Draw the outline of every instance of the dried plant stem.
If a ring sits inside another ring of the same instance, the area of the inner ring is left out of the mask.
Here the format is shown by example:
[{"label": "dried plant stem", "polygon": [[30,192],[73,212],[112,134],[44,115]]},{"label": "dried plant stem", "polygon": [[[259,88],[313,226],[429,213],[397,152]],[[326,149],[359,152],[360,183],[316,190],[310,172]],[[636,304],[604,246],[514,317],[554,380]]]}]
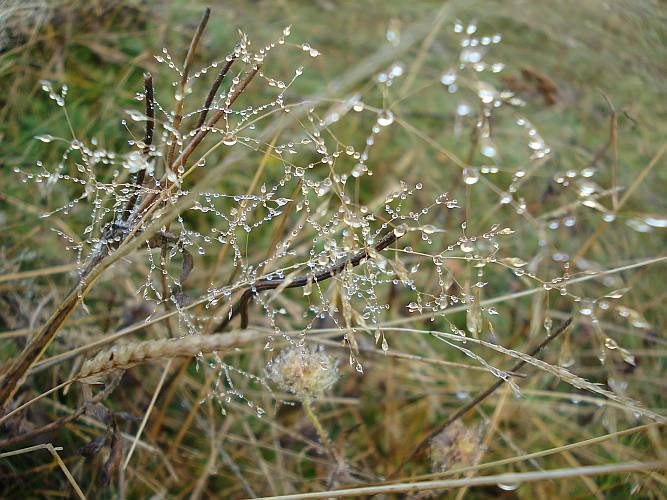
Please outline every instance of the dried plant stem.
[{"label": "dried plant stem", "polygon": [[126,369],[135,365],[151,361],[195,356],[200,353],[205,354],[225,350],[258,338],[257,332],[249,330],[202,336],[198,335],[190,335],[175,339],[154,340],[125,344],[100,353],[85,362],[75,380],[83,382],[96,382],[97,377],[114,370],[121,369]]},{"label": "dried plant stem", "polygon": [[304,399],[303,406],[305,412],[308,418],[314,426],[322,444],[327,451],[337,463],[341,463],[341,458],[337,452],[327,433],[324,429],[312,408],[312,405],[310,399]]},{"label": "dried plant stem", "polygon": [[[496,391],[505,381],[505,379],[499,379],[484,391],[458,410],[447,419],[428,434],[413,450],[410,454],[388,477],[391,478],[396,476],[411,461],[422,453],[426,448],[432,438],[439,434],[453,423],[479,404]],[[568,329],[572,322],[572,318],[568,318],[558,329],[547,337],[528,353],[529,357],[533,357],[542,351],[542,349]],[[528,362],[525,360],[520,360],[509,370],[515,372],[519,371]]]},{"label": "dried plant stem", "polygon": [[288,500],[369,496],[373,495],[449,489],[453,488],[483,486],[502,484],[512,484],[563,479],[575,477],[620,474],[632,472],[643,472],[667,468],[667,462],[663,461],[612,463],[603,465],[558,469],[520,473],[511,473],[467,478],[388,484],[299,494],[263,497],[258,500]]},{"label": "dried plant stem", "polygon": [[[369,257],[370,253],[369,249],[365,248],[350,258],[345,258],[329,268],[309,276],[304,276],[291,279],[291,282],[288,278],[278,279],[269,279],[259,280],[253,284],[248,286],[241,297],[234,305],[230,313],[218,326],[214,331],[222,331],[239,313],[241,316],[241,329],[247,328],[248,323],[248,314],[247,309],[250,302],[255,295],[263,291],[271,290],[283,287],[286,288],[296,288],[305,287],[309,282],[313,283],[317,283],[331,278],[343,271],[348,266],[356,267],[364,260]],[[399,237],[392,231],[388,231],[373,248],[375,252],[379,252],[386,248],[396,241]]]},{"label": "dried plant stem", "polygon": [[[209,121],[192,139],[174,162],[169,165],[172,170],[176,165],[185,165],[187,160],[220,119],[226,114],[226,109],[222,109],[217,112]],[[257,65],[251,70],[239,84],[234,91],[229,97],[227,102],[227,106],[231,106],[241,94],[259,71],[261,65]],[[154,192],[144,199],[138,211],[138,216],[146,210],[153,204],[158,197]],[[166,172],[160,184],[164,184],[166,180],[167,175]]]},{"label": "dried plant stem", "polygon": [[146,411],[133,441],[122,468],[123,470],[127,468],[135,449],[143,431],[163,385],[170,368],[173,360],[169,359],[165,367],[164,367],[162,375],[154,392],[149,405]]},{"label": "dried plant stem", "polygon": [[176,146],[177,147],[176,134],[181,124],[183,113],[186,87],[192,62],[201,38],[210,17],[211,8],[206,8],[198,27],[194,34],[185,58],[179,89],[177,90],[178,96],[176,100],[176,107],[175,114],[172,126],[171,140],[171,144],[168,148],[166,159],[166,168],[173,168],[172,162]]},{"label": "dried plant stem", "polygon": [[199,118],[195,128],[200,129],[205,122],[208,112],[223,81],[232,65],[238,57],[234,54],[225,64],[217,76],[210,90],[205,102]]}]

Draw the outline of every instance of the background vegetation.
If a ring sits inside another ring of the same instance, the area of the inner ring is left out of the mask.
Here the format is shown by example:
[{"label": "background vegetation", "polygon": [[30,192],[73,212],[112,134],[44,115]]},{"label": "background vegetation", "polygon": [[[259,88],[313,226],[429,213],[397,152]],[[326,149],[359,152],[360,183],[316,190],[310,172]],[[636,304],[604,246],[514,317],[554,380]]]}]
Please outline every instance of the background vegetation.
[{"label": "background vegetation", "polygon": [[[197,54],[196,67],[224,58],[238,42],[241,28],[257,48],[276,39],[289,24],[292,43],[271,52],[264,70],[288,78],[301,65],[305,72],[286,93],[292,103],[316,96],[344,100],[358,93],[370,109],[390,109],[396,120],[377,137],[367,164],[373,175],[360,178],[354,192],[359,203],[382,207],[385,196],[400,186],[421,184],[406,208],[428,207],[441,192],[459,200],[461,210],[432,210],[427,222],[446,232],[433,235],[432,254],[458,242],[464,220],[469,234],[481,234],[497,223],[516,232],[503,240],[499,257],[521,260],[538,281],[505,267],[485,274],[486,286],[475,290],[476,270],[464,259],[447,261],[453,291],[492,301],[498,315],[474,337],[525,353],[572,315],[573,326],[538,356],[552,367],[562,366],[622,398],[632,398],[656,414],[665,414],[667,294],[665,274],[667,91],[667,10],[658,1],[364,1],[262,1],[186,2],[117,0],[1,2],[0,6],[0,359],[7,367],[76,281],[76,265],[59,232],[79,241],[90,214],[82,207],[67,216],[40,217],[80,193],[64,183],[50,192],[16,174],[58,163],[62,150],[33,136],[72,137],[61,112],[40,88],[44,80],[68,86],[67,107],[72,130],[111,151],[128,152],[127,109],[143,109],[135,94],[143,89],[143,72],[152,72],[159,101],[172,99],[174,73],[154,58],[164,46],[180,62],[206,5],[212,6],[212,16]],[[388,307],[381,324],[390,349],[386,354],[370,335],[360,335],[362,374],[348,364],[348,351],[331,321],[321,320],[307,335],[340,360],[340,380],[311,406],[278,387],[271,392],[247,375],[233,376],[247,400],[216,401],[211,388],[219,372],[191,359],[145,364],[129,369],[104,406],[116,416],[113,425],[93,411],[36,438],[7,446],[0,454],[47,442],[63,450],[38,449],[0,458],[0,493],[7,498],[73,495],[65,469],[87,497],[256,497],[452,478],[474,479],[485,476],[569,469],[572,479],[504,482],[401,494],[445,496],[543,498],[664,498],[667,484],[664,472],[664,424],[629,411],[628,406],[576,387],[547,370],[523,367],[518,398],[506,383],[464,416],[443,444],[446,467],[424,452],[404,463],[417,446],[451,415],[497,380],[475,360],[428,334],[432,330],[470,329],[470,311],[426,315],[410,311],[414,296],[390,284],[378,290]],[[108,271],[47,351],[46,360],[81,348],[81,352],[32,374],[16,397],[14,407],[71,378],[98,349],[95,343],[142,321],[155,308],[136,293],[148,270],[143,258],[134,254]],[[457,114],[463,100],[477,110],[474,81],[452,94],[440,80],[458,62],[460,37],[452,27],[474,22],[480,35],[503,35],[486,59],[504,63],[504,70],[489,77],[496,88],[512,90],[526,105],[505,111],[492,121],[495,157],[483,156],[472,116]],[[71,415],[82,403],[79,385],[49,395],[1,424],[0,441]],[[211,190],[243,194],[280,181],[281,163],[256,152],[235,163]],[[198,257],[188,281],[196,295],[235,279],[231,258],[209,250]],[[264,349],[264,338],[224,354],[224,364],[261,378],[273,353]],[[341,144],[364,145],[375,115],[348,113],[332,133]],[[533,123],[551,150],[544,160],[528,160],[525,134],[514,124],[519,115]],[[304,297],[289,292],[278,303],[286,311],[285,328],[303,329]],[[490,365],[511,371],[516,359],[471,341],[465,346]],[[121,341],[166,338],[178,322],[160,321],[134,330]],[[274,226],[253,239],[246,249],[248,262],[258,262],[281,229]],[[500,170],[471,185],[452,157],[478,168],[496,165]],[[655,464],[633,473],[604,470],[598,476],[584,467],[617,464]],[[258,84],[243,95],[246,104],[262,103],[276,92]],[[568,286],[572,296],[561,296],[549,280],[569,273],[583,280]],[[439,275],[424,263],[415,278],[421,288],[433,289]],[[254,304],[249,322],[260,334],[270,324]],[[148,408],[152,411],[126,469],[123,465]],[[185,216],[193,230],[205,233],[211,218]],[[390,87],[377,80],[394,67],[402,68]],[[501,203],[506,188],[515,181],[519,187],[510,204]],[[193,88],[193,101],[203,102],[207,86]],[[321,54],[312,58],[299,44],[314,46]],[[417,232],[409,234],[415,247],[422,243]],[[129,129],[139,136],[142,126],[129,122]]]}]

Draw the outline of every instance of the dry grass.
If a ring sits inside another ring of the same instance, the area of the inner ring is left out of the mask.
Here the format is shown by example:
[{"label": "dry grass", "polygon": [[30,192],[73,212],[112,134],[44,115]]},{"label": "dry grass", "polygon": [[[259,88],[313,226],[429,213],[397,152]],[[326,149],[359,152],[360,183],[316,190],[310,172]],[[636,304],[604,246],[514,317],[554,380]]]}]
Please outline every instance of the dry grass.
[{"label": "dry grass", "polygon": [[664,446],[667,295],[664,284],[667,176],[665,172],[667,11],[657,2],[425,2],[315,3],[231,2],[208,13],[196,2],[70,1],[47,3],[6,2],[0,6],[1,129],[0,214],[0,404],[0,496],[161,497],[222,498],[402,495],[408,497],[663,498],[667,483]]}]

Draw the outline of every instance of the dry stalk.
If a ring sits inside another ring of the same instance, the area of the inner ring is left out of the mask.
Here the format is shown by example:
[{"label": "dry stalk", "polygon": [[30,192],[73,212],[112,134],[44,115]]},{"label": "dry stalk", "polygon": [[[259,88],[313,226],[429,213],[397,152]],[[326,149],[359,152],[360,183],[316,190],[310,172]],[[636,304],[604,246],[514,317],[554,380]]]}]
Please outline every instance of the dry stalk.
[{"label": "dry stalk", "polygon": [[85,362],[75,379],[83,383],[99,383],[99,377],[109,372],[119,369],[126,369],[136,365],[156,360],[189,357],[225,350],[258,338],[258,333],[250,330],[203,336],[197,335],[190,335],[175,339],[166,339],[135,342],[117,346],[99,353],[94,357]]}]

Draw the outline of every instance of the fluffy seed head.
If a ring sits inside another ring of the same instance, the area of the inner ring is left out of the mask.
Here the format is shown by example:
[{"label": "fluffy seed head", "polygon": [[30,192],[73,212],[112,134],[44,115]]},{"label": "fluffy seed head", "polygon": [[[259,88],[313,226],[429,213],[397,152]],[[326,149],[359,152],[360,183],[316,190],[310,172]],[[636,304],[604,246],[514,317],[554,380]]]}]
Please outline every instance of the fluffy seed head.
[{"label": "fluffy seed head", "polygon": [[431,452],[432,470],[435,472],[443,472],[455,468],[465,467],[474,464],[481,454],[483,450],[482,441],[482,433],[480,427],[468,427],[459,420],[457,420],[451,425],[431,440]]},{"label": "fluffy seed head", "polygon": [[303,398],[318,398],[339,379],[338,362],[323,349],[322,345],[315,347],[306,346],[285,349],[272,361],[267,365],[267,376],[282,389]]}]

